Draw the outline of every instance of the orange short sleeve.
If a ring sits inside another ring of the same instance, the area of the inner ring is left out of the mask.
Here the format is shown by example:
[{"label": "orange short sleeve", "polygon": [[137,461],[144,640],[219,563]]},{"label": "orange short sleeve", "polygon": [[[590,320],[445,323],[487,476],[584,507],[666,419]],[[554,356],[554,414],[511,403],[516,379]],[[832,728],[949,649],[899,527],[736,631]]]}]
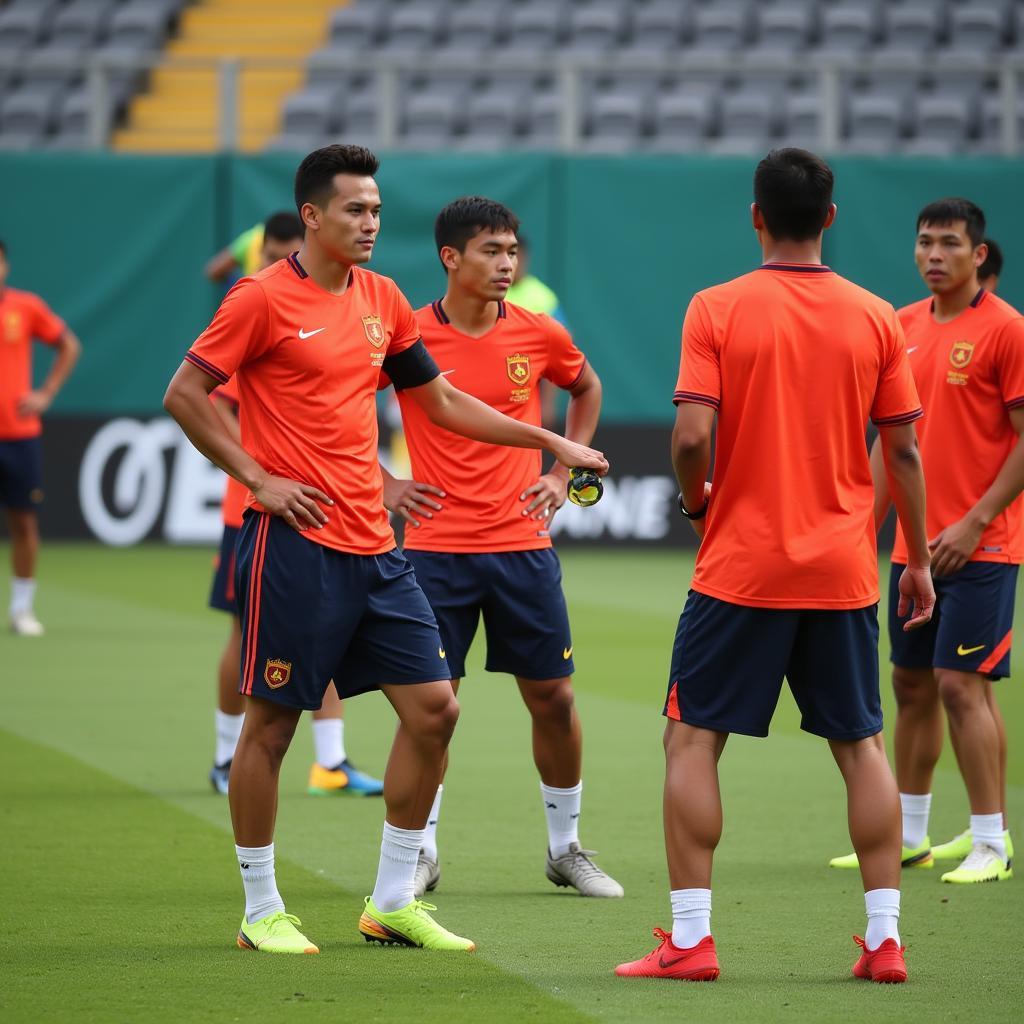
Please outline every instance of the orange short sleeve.
[{"label": "orange short sleeve", "polygon": [[1000,391],[1004,404],[1008,409],[1017,408],[1024,405],[1024,318],[1012,320],[1001,333],[997,348],[997,369]]},{"label": "orange short sleeve", "polygon": [[210,324],[194,343],[184,358],[224,385],[240,366],[264,354],[271,344],[267,299],[261,286],[251,278],[242,278],[226,295]]},{"label": "orange short sleeve", "polygon": [[66,329],[65,322],[51,310],[45,302],[36,296],[32,296],[32,336],[45,343],[52,345],[58,343],[63,336]]},{"label": "orange short sleeve", "polygon": [[414,313],[409,302],[397,286],[390,282],[393,294],[393,331],[387,351],[389,356],[397,355],[412,346],[420,337],[421,333]]},{"label": "orange short sleeve", "polygon": [[681,350],[680,369],[673,400],[677,404],[681,402],[690,402],[709,406],[718,410],[721,398],[721,372],[719,356],[709,314],[702,297],[698,294],[691,301],[684,320]]},{"label": "orange short sleeve", "polygon": [[543,376],[560,388],[570,389],[578,383],[583,374],[586,363],[586,358],[583,353],[575,344],[567,329],[552,318],[545,316],[548,340],[548,359]]},{"label": "orange short sleeve", "polygon": [[923,415],[920,401],[910,365],[903,329],[893,310],[884,345],[883,359],[874,400],[871,409],[871,419],[878,426],[894,426],[914,421]]}]

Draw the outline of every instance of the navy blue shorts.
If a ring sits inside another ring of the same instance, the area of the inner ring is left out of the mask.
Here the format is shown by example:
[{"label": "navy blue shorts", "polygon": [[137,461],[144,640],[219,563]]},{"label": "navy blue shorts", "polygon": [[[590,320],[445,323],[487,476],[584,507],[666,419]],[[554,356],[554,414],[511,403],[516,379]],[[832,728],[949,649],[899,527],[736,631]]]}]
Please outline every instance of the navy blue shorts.
[{"label": "navy blue shorts", "polygon": [[14,510],[33,510],[43,502],[42,478],[42,439],[38,437],[6,441],[0,441],[0,504]]},{"label": "navy blue shorts", "polygon": [[565,677],[573,674],[572,643],[559,560],[553,548],[493,553],[456,554],[411,550],[406,553],[436,616],[453,678],[461,678],[465,672],[465,662],[482,612],[487,642],[486,671],[512,674],[525,679],[547,680]]},{"label": "navy blue shorts", "polygon": [[406,558],[397,550],[369,556],[341,552],[309,540],[276,517],[247,511],[237,544],[235,585],[242,635],[240,693],[298,708],[317,710],[332,678],[340,697],[349,697],[390,684],[414,684],[451,678],[433,613]]},{"label": "navy blue shorts", "polygon": [[898,618],[898,583],[905,566],[893,562],[890,572],[888,621],[892,664],[904,668],[941,668],[981,674],[991,679],[998,679],[1009,675],[1015,592],[1019,566],[1004,563],[970,562],[954,574],[934,579],[937,601],[933,617],[927,625],[908,633],[903,631],[904,619]]},{"label": "navy blue shorts", "polygon": [[801,712],[801,729],[831,740],[857,740],[879,733],[883,724],[879,690],[877,605],[855,610],[770,609],[741,606],[690,591],[677,628],[664,715],[680,722],[720,732],[766,737],[785,677]]},{"label": "navy blue shorts", "polygon": [[236,545],[240,528],[224,525],[219,552],[215,562],[213,580],[209,600],[209,607],[238,616],[238,610],[235,581]]}]

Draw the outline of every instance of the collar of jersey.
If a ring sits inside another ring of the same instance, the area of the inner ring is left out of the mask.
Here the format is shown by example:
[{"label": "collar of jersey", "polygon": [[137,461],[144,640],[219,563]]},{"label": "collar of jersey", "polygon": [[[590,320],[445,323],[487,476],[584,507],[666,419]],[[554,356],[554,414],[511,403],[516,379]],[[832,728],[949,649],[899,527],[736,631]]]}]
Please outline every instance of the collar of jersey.
[{"label": "collar of jersey", "polygon": [[815,273],[832,273],[831,268],[823,264],[798,264],[778,262],[769,262],[761,265],[759,269],[788,272]]},{"label": "collar of jersey", "polygon": [[[431,305],[432,310],[439,323],[443,325],[450,325],[451,322],[444,309],[442,303],[442,298],[434,301]],[[498,320],[505,319],[507,315],[506,303],[500,299],[498,302]]]}]

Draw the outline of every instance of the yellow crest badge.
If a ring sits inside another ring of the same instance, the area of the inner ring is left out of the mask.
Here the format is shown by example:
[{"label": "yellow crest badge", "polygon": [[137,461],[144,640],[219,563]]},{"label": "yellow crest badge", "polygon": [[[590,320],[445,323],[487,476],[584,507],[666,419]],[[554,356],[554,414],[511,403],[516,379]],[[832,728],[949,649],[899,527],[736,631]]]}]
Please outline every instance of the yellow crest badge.
[{"label": "yellow crest badge", "polygon": [[975,344],[962,340],[954,343],[950,353],[950,361],[953,366],[958,369],[962,369],[968,365],[971,360]]},{"label": "yellow crest badge", "polygon": [[382,347],[385,341],[385,334],[381,318],[375,315],[366,315],[361,318],[363,325],[365,334],[370,344],[377,348]]},{"label": "yellow crest badge", "polygon": [[522,386],[529,382],[531,375],[529,356],[517,353],[506,357],[507,373],[510,380],[517,386]]},{"label": "yellow crest badge", "polygon": [[267,659],[264,672],[264,680],[271,689],[278,689],[288,683],[291,675],[292,663],[276,659]]}]

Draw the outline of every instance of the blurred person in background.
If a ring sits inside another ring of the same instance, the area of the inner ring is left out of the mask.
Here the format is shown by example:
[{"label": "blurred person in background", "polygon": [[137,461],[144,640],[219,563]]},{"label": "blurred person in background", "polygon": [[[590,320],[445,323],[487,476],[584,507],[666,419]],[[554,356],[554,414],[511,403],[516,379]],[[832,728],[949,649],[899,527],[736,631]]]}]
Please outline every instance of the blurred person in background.
[{"label": "blurred person in background", "polygon": [[[39,296],[7,286],[9,268],[6,246],[0,241],[0,505],[4,505],[11,541],[12,577],[9,619],[11,629],[20,636],[42,636],[45,629],[34,614],[35,575],[39,544],[38,509],[43,499],[41,420],[75,366],[82,348],[77,337]],[[46,379],[38,389],[33,387],[32,346],[34,339],[56,348],[56,355]]]},{"label": "blurred person in background", "polygon": [[1001,248],[994,239],[987,238],[983,241],[987,249],[987,255],[984,261],[978,269],[978,280],[980,285],[987,290],[994,293],[998,290],[999,282],[1003,267],[1003,254]]},{"label": "blurred person in background", "polygon": [[206,265],[204,272],[209,281],[229,283],[241,276],[250,276],[279,260],[287,258],[296,248],[294,233],[297,217],[293,211],[280,211],[273,214],[263,223],[258,224],[241,233],[225,248],[213,256]]},{"label": "blurred person in background", "polygon": [[[241,633],[234,584],[236,543],[249,490],[237,480],[228,475],[222,505],[223,532],[209,602],[211,608],[227,612],[231,617],[229,635],[218,664],[218,699],[215,714],[215,755],[209,778],[215,791],[226,796],[231,764],[244,721],[245,699],[238,691],[241,650]],[[315,758],[309,774],[308,791],[316,795],[343,793],[381,795],[384,782],[358,770],[348,758],[344,740],[343,704],[332,684],[327,690],[321,708],[312,712],[312,726]],[[258,232],[261,242],[255,272],[265,269],[299,249],[303,239],[303,225],[297,213],[286,211],[273,214],[265,224],[245,234]],[[238,383],[232,378],[210,396],[226,426],[236,441],[240,441]]]}]

